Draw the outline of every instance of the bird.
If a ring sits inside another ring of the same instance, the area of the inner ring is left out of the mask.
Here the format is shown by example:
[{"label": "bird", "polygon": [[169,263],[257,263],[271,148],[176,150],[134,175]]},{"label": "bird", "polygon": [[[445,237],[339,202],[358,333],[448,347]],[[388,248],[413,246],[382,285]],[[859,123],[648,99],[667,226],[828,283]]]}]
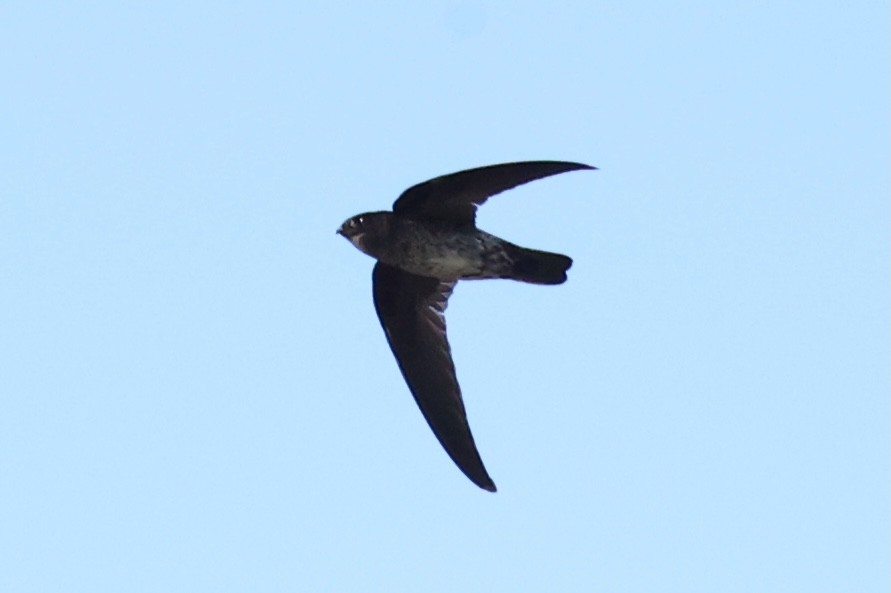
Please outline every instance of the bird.
[{"label": "bird", "polygon": [[392,211],[377,211],[356,215],[346,220],[336,231],[361,251],[377,260],[372,273],[372,287],[374,306],[387,340],[406,383],[429,426],[446,452],[461,471],[478,487],[491,492],[498,490],[482,461],[471,432],[447,337],[445,313],[449,298],[458,280],[501,278],[542,285],[555,285],[565,283],[572,260],[569,256],[521,247],[477,228],[475,219],[476,211],[489,197],[531,181],[571,171],[597,169],[586,164],[558,161],[525,161],[479,167],[437,177],[415,185],[404,191],[393,204]]}]

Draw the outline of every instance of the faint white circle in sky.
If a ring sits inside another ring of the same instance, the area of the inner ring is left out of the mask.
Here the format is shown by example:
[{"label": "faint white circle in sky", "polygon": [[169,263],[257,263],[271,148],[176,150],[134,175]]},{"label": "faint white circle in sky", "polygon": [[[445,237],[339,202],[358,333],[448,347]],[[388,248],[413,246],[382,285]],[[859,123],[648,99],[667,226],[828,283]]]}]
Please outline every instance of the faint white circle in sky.
[{"label": "faint white circle in sky", "polygon": [[481,3],[475,2],[451,2],[446,6],[444,17],[445,26],[452,35],[459,38],[470,38],[479,35],[485,28],[488,16],[485,8]]}]

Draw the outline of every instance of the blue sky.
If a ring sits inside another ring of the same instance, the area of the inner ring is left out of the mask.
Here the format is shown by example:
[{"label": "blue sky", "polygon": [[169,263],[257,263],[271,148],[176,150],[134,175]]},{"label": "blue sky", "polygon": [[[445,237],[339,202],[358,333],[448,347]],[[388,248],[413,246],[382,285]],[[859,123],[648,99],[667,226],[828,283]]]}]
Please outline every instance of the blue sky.
[{"label": "blue sky", "polygon": [[[0,590],[13,592],[52,591],[568,591],[887,591],[889,568],[889,51],[887,2],[604,3],[446,2],[5,3],[0,10],[0,255]],[[575,261],[567,284],[547,288],[504,281],[461,283],[449,304],[449,333],[472,428],[499,493],[477,490],[450,462],[421,418],[388,349],[370,301],[371,261],[333,233],[353,213],[387,208],[408,185],[463,168],[526,159],[576,160],[601,168],[540,181],[494,198],[479,212],[479,226],[519,244],[569,254]]]}]

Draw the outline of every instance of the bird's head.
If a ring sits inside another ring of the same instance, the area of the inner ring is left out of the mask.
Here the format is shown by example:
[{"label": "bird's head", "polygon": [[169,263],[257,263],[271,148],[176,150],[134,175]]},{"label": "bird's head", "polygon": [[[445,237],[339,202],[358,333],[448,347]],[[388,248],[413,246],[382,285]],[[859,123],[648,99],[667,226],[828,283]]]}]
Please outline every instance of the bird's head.
[{"label": "bird's head", "polygon": [[336,232],[347,239],[358,249],[369,255],[376,256],[376,246],[388,236],[392,212],[383,211],[366,213],[352,217],[344,222]]}]

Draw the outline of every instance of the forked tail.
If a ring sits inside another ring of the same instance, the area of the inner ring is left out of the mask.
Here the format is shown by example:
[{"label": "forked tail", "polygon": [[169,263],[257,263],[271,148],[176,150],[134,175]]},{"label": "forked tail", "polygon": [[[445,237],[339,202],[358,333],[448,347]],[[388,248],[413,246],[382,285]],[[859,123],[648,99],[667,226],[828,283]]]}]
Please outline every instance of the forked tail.
[{"label": "forked tail", "polygon": [[513,267],[511,278],[519,281],[536,284],[554,285],[564,283],[567,279],[566,272],[572,264],[572,259],[564,255],[548,252],[533,250],[512,245],[509,255],[513,260]]}]

